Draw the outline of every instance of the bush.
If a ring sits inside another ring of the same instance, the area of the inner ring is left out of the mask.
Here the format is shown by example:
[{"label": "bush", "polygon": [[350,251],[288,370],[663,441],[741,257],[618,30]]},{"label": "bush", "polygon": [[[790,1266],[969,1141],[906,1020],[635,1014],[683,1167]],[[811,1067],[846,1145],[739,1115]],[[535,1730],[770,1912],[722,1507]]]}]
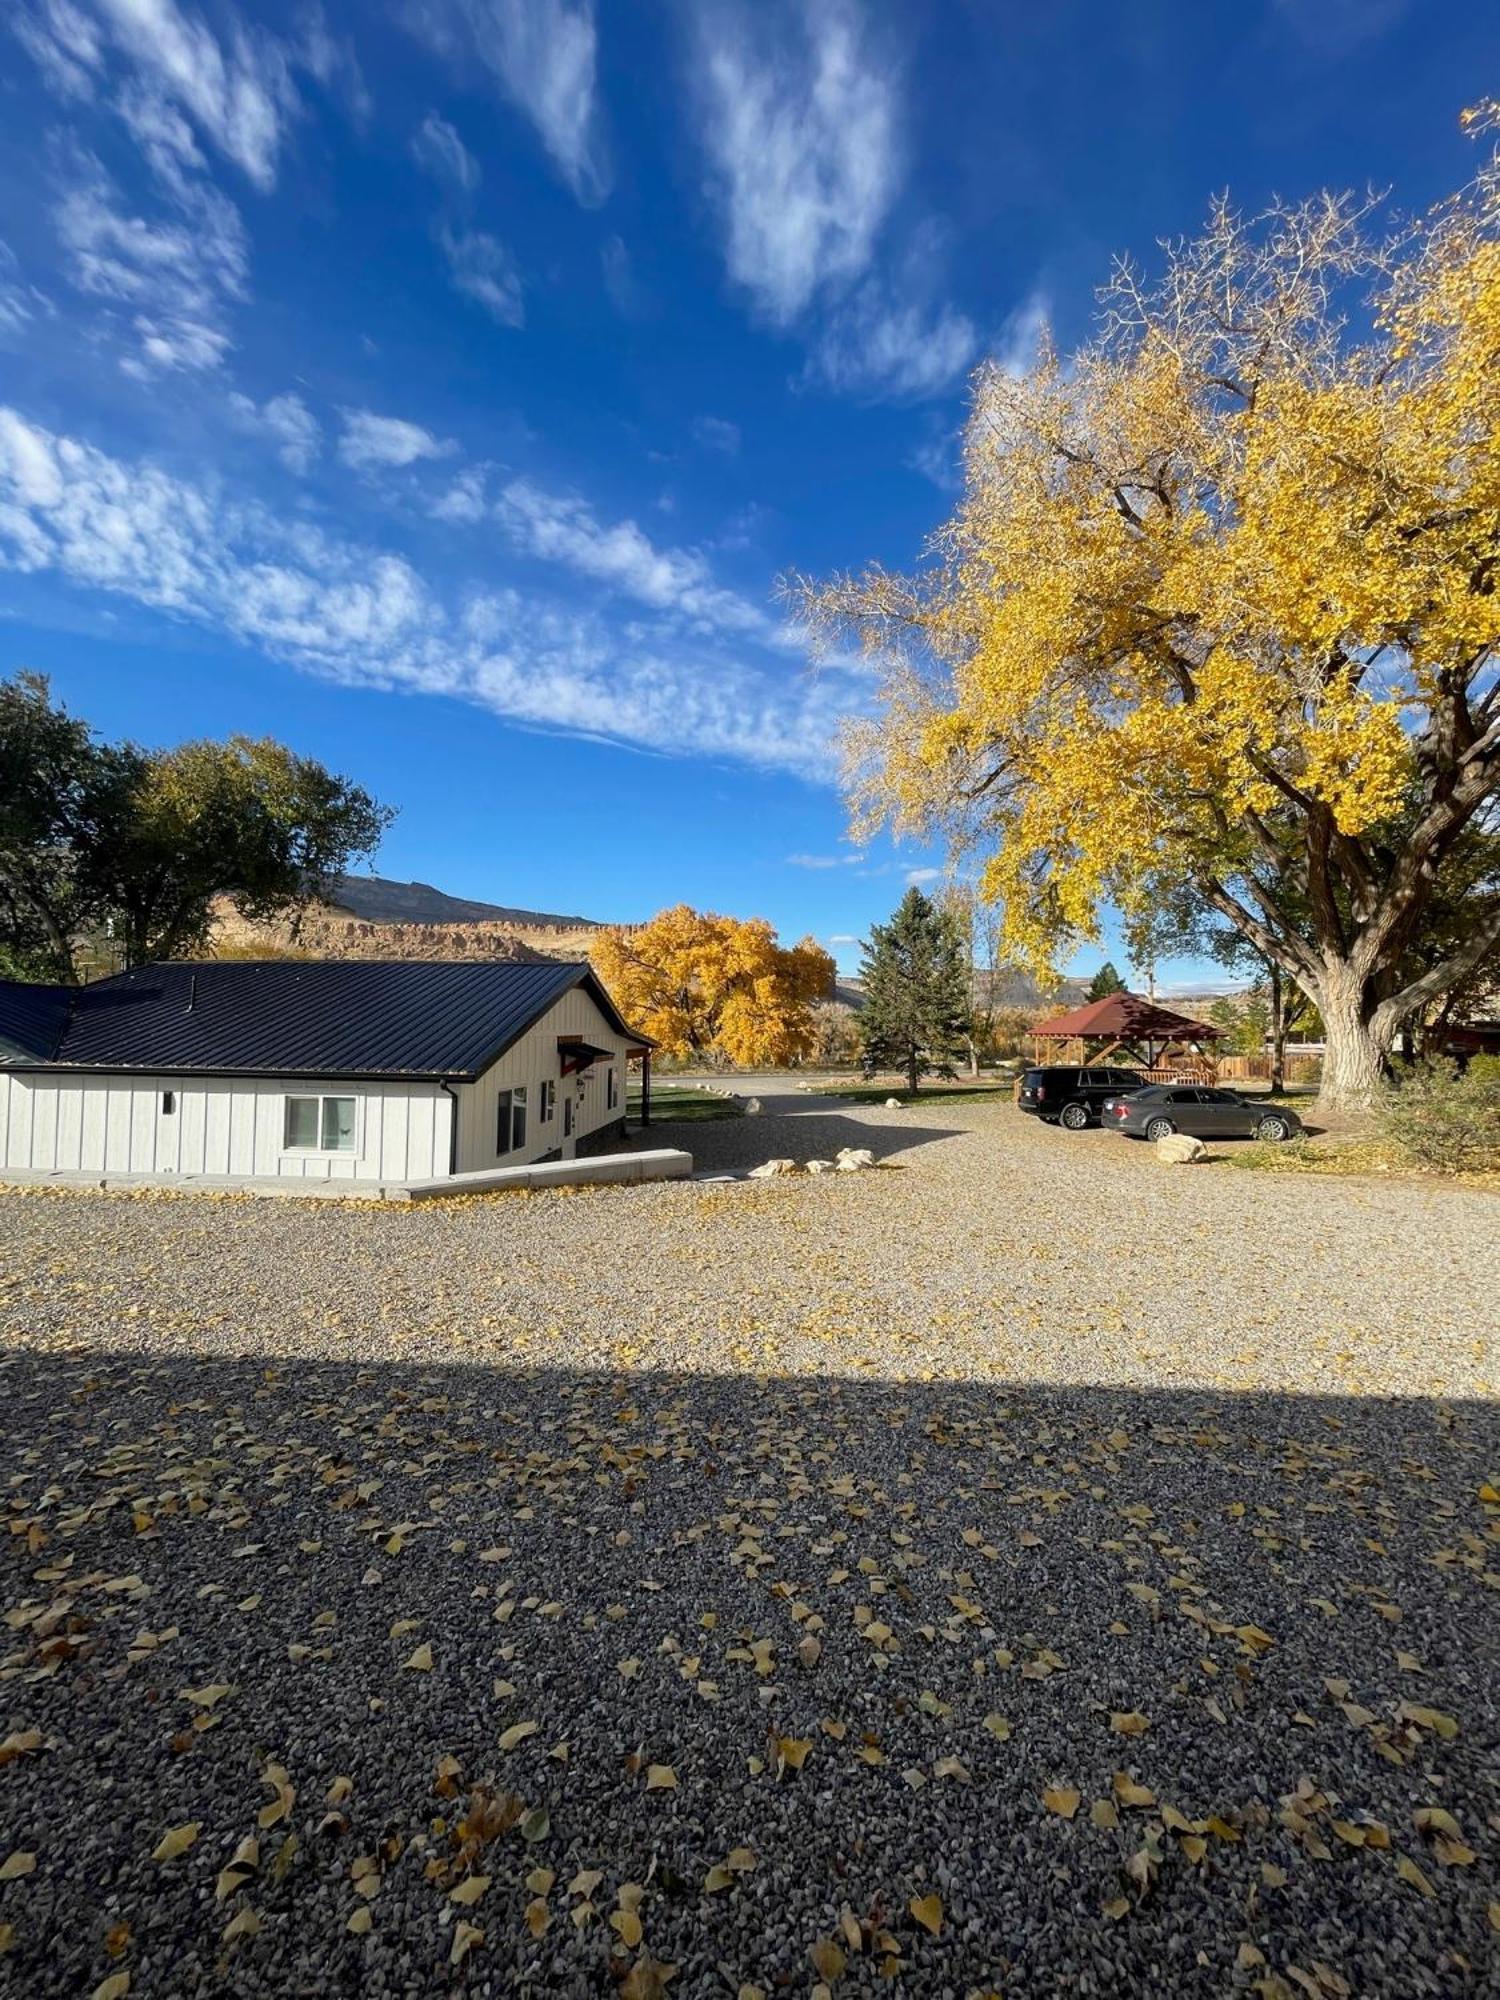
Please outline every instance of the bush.
[{"label": "bush", "polygon": [[1437,1172],[1500,1171],[1500,1064],[1480,1057],[1463,1074],[1450,1062],[1429,1059],[1401,1073],[1384,1093],[1379,1109],[1381,1129],[1407,1157]]}]

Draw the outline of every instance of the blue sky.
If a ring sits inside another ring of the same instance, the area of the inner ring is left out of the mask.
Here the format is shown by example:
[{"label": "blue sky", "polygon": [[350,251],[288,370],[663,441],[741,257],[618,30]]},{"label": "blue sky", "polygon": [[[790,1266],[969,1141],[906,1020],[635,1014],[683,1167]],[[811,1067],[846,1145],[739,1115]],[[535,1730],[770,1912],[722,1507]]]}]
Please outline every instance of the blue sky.
[{"label": "blue sky", "polygon": [[852,965],[855,940],[940,856],[849,844],[833,772],[837,723],[868,698],[862,674],[838,663],[814,674],[774,586],[782,573],[911,560],[948,507],[967,373],[986,354],[1022,363],[1044,319],[1064,348],[1081,339],[1110,257],[1194,228],[1218,188],[1254,209],[1274,195],[1375,182],[1411,211],[1440,198],[1471,170],[1458,111],[1500,85],[1500,22],[1472,0],[1163,0],[877,4],[877,0],[378,0],[332,8],[179,0],[11,0],[0,28],[0,673],[36,666],[99,728],[154,743],[234,730],[272,733],[359,779],[401,810],[378,869],[501,902],[625,919],[683,899],[815,934]]}]

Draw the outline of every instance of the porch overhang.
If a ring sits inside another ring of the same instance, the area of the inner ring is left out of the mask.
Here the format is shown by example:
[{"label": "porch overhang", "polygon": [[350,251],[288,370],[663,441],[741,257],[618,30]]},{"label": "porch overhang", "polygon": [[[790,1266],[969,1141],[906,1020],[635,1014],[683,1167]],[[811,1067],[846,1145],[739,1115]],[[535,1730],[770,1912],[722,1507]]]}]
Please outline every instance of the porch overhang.
[{"label": "porch overhang", "polygon": [[599,1048],[576,1036],[560,1035],[557,1040],[562,1076],[587,1070],[597,1061],[609,1059],[612,1051]]}]

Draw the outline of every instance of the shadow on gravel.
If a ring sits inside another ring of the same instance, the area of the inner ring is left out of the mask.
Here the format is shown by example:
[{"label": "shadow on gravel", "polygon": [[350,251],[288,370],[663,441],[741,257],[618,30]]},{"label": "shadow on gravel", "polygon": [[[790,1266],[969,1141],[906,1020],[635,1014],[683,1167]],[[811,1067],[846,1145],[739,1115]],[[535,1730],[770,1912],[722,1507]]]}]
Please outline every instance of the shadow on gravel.
[{"label": "shadow on gravel", "polygon": [[[679,1145],[693,1153],[696,1165],[711,1171],[718,1164],[743,1164],[778,1157],[834,1159],[843,1148],[869,1148],[879,1160],[893,1158],[916,1147],[963,1136],[969,1128],[957,1122],[950,1124],[919,1122],[915,1110],[860,1119],[835,1110],[782,1111],[789,1100],[767,1100],[763,1115],[723,1121],[673,1121],[667,1116],[654,1117],[650,1128],[631,1130],[632,1145]],[[922,1106],[929,1119],[943,1116],[939,1107]]]},{"label": "shadow on gravel", "polygon": [[[1500,1579],[1497,1406],[1009,1387],[196,1360],[8,1351],[1,1357],[5,1744],[0,1750],[0,1991],[84,1993],[124,1969],[133,1995],[662,1994],[805,1991],[817,1976],[850,1992],[1029,1996],[1259,1992],[1443,1996],[1494,1991],[1500,1680],[1494,1670]],[[169,1830],[197,1827],[177,1858],[152,1859]]]}]

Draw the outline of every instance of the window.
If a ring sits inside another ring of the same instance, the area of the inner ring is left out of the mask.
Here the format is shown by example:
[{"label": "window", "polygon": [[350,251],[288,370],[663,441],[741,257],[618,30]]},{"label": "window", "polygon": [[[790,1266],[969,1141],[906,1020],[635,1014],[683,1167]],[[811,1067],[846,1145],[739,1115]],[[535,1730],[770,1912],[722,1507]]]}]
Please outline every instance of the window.
[{"label": "window", "polygon": [[501,1090],[498,1094],[496,1150],[499,1156],[523,1148],[526,1142],[527,1090],[524,1086]]},{"label": "window", "polygon": [[565,1094],[563,1100],[563,1135],[564,1139],[572,1137],[574,1125],[574,1100],[571,1094]]},{"label": "window", "polygon": [[543,1124],[550,1123],[554,1116],[556,1096],[556,1085],[553,1079],[543,1079],[540,1085],[540,1091],[538,1115],[539,1123]]},{"label": "window", "polygon": [[164,1116],[174,1115],[176,1111],[176,1101],[175,1092],[171,1090],[164,1090],[161,1096],[161,1111]]},{"label": "window", "polygon": [[606,1109],[613,1110],[617,1104],[617,1093],[616,1070],[612,1065],[606,1072]]},{"label": "window", "polygon": [[311,1151],[342,1152],[355,1150],[355,1098],[343,1096],[288,1096],[285,1100],[284,1145],[287,1149]]}]

